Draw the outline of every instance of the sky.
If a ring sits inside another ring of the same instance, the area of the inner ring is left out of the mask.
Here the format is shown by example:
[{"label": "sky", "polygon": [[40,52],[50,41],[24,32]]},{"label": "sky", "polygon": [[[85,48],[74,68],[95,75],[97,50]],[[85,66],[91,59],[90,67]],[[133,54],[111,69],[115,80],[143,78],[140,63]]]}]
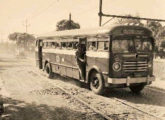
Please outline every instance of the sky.
[{"label": "sky", "polygon": [[[7,37],[9,33],[18,32],[24,32],[26,31],[25,26],[26,22],[25,21],[27,20],[28,29],[28,33],[35,34],[48,33],[46,32],[52,31],[56,29],[56,23],[61,20],[64,19],[68,19],[69,17],[69,13],[73,14],[72,15],[72,20],[79,23],[82,29],[83,28],[87,28],[98,27],[99,23],[98,11],[99,9],[99,0],[0,0],[0,40],[2,39],[6,40]],[[109,14],[122,15],[126,15],[130,14],[135,16],[137,15],[141,17],[153,18],[160,19],[165,19],[165,0],[103,0],[103,13]],[[104,18],[102,23],[107,22],[105,21],[111,18]],[[110,23],[106,25],[113,24],[111,23]]]}]

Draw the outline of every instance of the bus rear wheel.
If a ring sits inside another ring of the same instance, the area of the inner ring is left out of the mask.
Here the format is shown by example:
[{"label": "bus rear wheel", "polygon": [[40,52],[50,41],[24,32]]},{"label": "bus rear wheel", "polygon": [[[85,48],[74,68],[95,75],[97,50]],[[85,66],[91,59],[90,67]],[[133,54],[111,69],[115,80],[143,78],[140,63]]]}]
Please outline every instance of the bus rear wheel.
[{"label": "bus rear wheel", "polygon": [[105,86],[104,88],[104,83],[102,77],[98,72],[94,71],[93,71],[90,76],[90,89],[96,94],[102,95],[104,92]]},{"label": "bus rear wheel", "polygon": [[47,77],[51,79],[52,77],[53,79],[53,73],[51,67],[49,63],[48,62],[45,66],[44,72],[45,71]]},{"label": "bus rear wheel", "polygon": [[137,84],[139,85],[134,85],[129,87],[133,93],[139,94],[144,88],[146,86],[143,84]]}]

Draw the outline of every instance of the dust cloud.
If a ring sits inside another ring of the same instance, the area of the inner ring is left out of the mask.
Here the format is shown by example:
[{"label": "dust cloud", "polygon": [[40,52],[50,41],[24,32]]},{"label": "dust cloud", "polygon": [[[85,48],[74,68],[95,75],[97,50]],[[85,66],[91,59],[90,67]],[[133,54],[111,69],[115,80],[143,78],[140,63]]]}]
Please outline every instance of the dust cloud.
[{"label": "dust cloud", "polygon": [[34,48],[29,49],[31,50],[21,47],[20,49],[15,43],[9,42],[1,42],[0,45],[0,54],[5,56],[8,55],[9,56],[13,56],[19,58],[28,58],[26,57],[34,58]]}]

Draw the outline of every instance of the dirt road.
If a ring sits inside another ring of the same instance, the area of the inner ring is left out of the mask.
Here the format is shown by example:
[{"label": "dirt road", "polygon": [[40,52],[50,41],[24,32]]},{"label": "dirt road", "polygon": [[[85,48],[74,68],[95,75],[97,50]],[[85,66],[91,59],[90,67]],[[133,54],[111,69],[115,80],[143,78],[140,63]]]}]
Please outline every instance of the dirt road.
[{"label": "dirt road", "polygon": [[142,94],[137,96],[133,94],[127,89],[114,89],[108,90],[106,96],[99,96],[94,94],[86,88],[80,82],[70,79],[62,77],[56,75],[52,80],[46,78],[35,66],[35,62],[31,59],[17,59],[15,56],[3,54],[5,55],[0,55],[0,85],[1,89],[0,92],[2,96],[4,102],[5,108],[5,112],[3,116],[4,119],[21,120],[60,120],[65,119],[71,120],[75,119],[76,120],[92,119],[93,120],[97,119],[101,120],[105,118],[96,113],[91,109],[77,101],[76,100],[59,89],[58,86],[62,87],[64,89],[74,96],[79,98],[84,101],[111,118],[117,120],[146,120],[165,119],[165,94],[146,88],[143,90]]}]

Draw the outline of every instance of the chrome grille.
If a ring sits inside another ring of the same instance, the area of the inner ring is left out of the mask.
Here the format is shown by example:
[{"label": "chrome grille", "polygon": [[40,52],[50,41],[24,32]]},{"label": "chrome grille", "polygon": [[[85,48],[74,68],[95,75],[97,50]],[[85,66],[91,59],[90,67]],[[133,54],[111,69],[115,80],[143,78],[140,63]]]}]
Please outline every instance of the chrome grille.
[{"label": "chrome grille", "polygon": [[123,67],[122,67],[124,72],[143,72],[147,71],[148,65],[147,61],[124,61],[123,63]]}]

